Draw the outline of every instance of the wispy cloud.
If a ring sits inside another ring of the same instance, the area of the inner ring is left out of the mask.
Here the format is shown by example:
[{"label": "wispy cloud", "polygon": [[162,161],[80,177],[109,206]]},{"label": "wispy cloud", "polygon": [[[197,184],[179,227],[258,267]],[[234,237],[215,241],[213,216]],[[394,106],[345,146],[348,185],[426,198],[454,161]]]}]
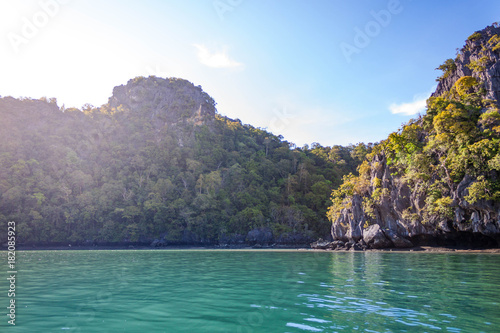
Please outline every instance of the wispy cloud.
[{"label": "wispy cloud", "polygon": [[426,102],[429,97],[436,88],[434,85],[428,93],[421,94],[415,95],[412,102],[402,103],[394,103],[389,106],[390,111],[394,114],[408,115],[413,115],[424,112],[426,107]]},{"label": "wispy cloud", "polygon": [[243,64],[231,59],[227,53],[227,47],[225,47],[221,50],[217,51],[212,51],[208,49],[205,45],[197,44],[192,45],[199,51],[197,52],[198,60],[204,65],[214,68],[242,68]]},{"label": "wispy cloud", "polygon": [[413,102],[408,103],[396,104],[391,104],[389,108],[390,110],[393,114],[414,115],[425,110],[426,104],[426,99],[421,99]]}]

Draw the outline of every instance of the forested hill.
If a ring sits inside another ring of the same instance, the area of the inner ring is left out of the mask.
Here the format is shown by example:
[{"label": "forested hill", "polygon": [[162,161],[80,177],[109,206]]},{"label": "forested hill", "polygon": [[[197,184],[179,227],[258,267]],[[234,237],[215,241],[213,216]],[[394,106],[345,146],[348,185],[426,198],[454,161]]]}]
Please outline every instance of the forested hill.
[{"label": "forested hill", "polygon": [[498,246],[500,242],[500,116],[499,110],[500,84],[500,28],[496,24],[471,35],[455,58],[446,60],[439,68],[442,72],[436,92],[427,100],[427,114],[409,122],[375,147],[358,169],[359,175],[346,176],[342,185],[333,193],[328,215],[332,223],[332,237],[338,241],[348,241],[360,247],[407,247],[417,244],[432,244]]},{"label": "forested hill", "polygon": [[19,244],[109,244],[138,243],[159,245],[170,244],[303,244],[329,234],[330,226],[326,216],[331,191],[339,185],[343,176],[355,170],[371,149],[367,145],[325,147],[315,144],[311,147],[296,148],[281,137],[220,115],[216,111],[214,100],[200,88],[183,79],[138,78],[115,88],[109,102],[101,107],[85,106],[80,110],[59,108],[55,99],[17,99],[6,97],[0,99],[0,238],[5,239],[7,221],[16,221]]}]

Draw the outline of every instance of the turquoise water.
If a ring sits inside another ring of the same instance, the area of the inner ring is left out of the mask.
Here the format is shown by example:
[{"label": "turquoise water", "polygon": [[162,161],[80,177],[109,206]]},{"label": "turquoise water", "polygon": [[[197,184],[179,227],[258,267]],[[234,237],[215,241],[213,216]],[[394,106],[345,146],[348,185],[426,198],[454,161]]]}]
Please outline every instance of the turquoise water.
[{"label": "turquoise water", "polygon": [[398,253],[317,253],[306,251],[284,252],[244,251],[37,251],[17,252],[16,311],[16,327],[7,324],[7,260],[5,251],[0,254],[2,273],[0,283],[0,332],[177,332],[347,332],[500,332],[500,255],[472,254]]}]

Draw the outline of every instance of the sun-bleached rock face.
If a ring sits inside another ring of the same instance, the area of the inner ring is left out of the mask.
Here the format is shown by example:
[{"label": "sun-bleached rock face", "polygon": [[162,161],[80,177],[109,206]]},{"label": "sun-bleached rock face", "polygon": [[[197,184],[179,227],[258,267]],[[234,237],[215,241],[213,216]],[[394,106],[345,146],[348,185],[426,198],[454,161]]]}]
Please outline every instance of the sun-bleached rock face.
[{"label": "sun-bleached rock face", "polygon": [[141,77],[130,80],[126,85],[117,86],[113,90],[113,94],[108,103],[110,108],[113,112],[128,111],[149,118],[153,121],[161,121],[171,126],[185,122],[197,125],[202,125],[211,123],[215,118],[215,103],[211,97],[202,90],[201,86],[196,86],[186,80],[174,78],[169,78],[165,79],[156,77]]}]

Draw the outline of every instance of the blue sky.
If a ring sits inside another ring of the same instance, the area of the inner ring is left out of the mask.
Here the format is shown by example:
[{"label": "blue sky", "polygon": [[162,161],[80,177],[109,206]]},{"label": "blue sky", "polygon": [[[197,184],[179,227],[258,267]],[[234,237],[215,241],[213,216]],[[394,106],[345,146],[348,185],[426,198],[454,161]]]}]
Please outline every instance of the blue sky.
[{"label": "blue sky", "polygon": [[124,84],[135,76],[181,77],[199,85],[216,100],[219,113],[271,131],[300,146],[314,142],[327,145],[380,141],[418,113],[436,84],[435,78],[441,74],[434,69],[456,53],[470,34],[500,19],[500,1],[354,0],[284,0],[280,1],[260,0],[100,0],[0,0],[0,96],[57,97],[59,105],[81,107],[85,102],[98,106],[107,102],[114,86]]}]

